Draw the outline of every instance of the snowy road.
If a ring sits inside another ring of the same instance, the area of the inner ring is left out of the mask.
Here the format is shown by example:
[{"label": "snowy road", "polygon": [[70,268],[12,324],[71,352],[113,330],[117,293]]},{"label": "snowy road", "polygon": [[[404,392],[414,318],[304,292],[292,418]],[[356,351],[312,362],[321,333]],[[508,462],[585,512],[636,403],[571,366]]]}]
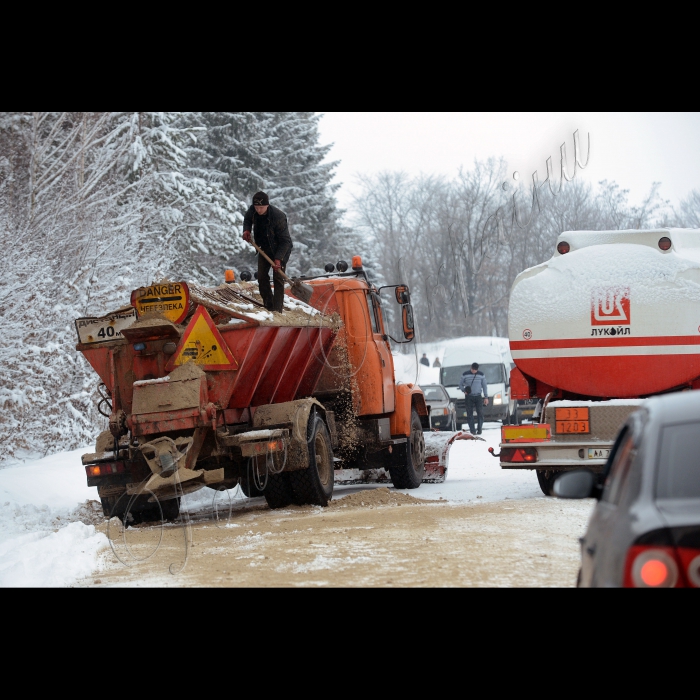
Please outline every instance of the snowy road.
[{"label": "snowy road", "polygon": [[444,484],[425,484],[413,491],[378,490],[377,486],[337,487],[332,508],[297,508],[269,511],[263,499],[235,500],[230,517],[226,494],[217,496],[221,518],[217,521],[211,504],[215,492],[205,489],[182,500],[189,526],[129,528],[123,538],[113,529],[114,545],[110,548],[104,519],[95,511],[96,489],[87,489],[80,459],[83,449],[0,472],[0,586],[211,586],[215,585],[246,586],[573,586],[578,566],[578,538],[585,528],[593,503],[565,501],[543,497],[533,471],[504,471],[486,449],[499,448],[500,425],[486,424],[482,441],[456,442],[452,448],[448,478]]}]

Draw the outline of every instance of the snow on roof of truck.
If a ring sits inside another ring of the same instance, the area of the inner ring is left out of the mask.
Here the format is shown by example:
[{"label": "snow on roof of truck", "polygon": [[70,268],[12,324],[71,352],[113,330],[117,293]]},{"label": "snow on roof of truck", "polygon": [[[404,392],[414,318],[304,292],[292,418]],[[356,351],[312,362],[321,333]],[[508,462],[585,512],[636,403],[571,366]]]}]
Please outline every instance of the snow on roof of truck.
[{"label": "snow on roof of truck", "polygon": [[[570,244],[570,252],[590,246],[615,244],[631,244],[647,246],[659,252],[659,238],[667,237],[671,239],[672,246],[670,250],[679,254],[700,259],[700,229],[660,228],[659,229],[637,230],[573,231],[567,231],[560,234],[557,240],[557,244],[563,240]],[[555,245],[554,257],[560,257]]]},{"label": "snow on roof of truck", "polygon": [[[535,323],[568,323],[573,319],[590,317],[591,291],[593,287],[611,285],[628,286],[634,289],[636,303],[642,306],[650,306],[658,302],[659,294],[663,293],[665,303],[671,305],[675,302],[700,302],[700,286],[695,280],[696,271],[700,272],[700,246],[700,230],[680,229],[659,229],[654,231],[590,232],[570,232],[583,238],[590,233],[590,239],[599,238],[576,251],[572,242],[572,251],[564,255],[556,254],[546,262],[520,273],[513,284],[509,306],[509,327],[519,340],[521,331]],[[660,251],[657,238],[661,234],[669,234],[675,246],[667,252]],[[647,244],[643,239],[649,236],[655,241],[653,246]],[[533,300],[552,300],[545,303],[533,303]],[[615,243],[614,248],[605,243]],[[629,239],[637,240],[635,245]],[[674,250],[677,240],[678,250]]]}]

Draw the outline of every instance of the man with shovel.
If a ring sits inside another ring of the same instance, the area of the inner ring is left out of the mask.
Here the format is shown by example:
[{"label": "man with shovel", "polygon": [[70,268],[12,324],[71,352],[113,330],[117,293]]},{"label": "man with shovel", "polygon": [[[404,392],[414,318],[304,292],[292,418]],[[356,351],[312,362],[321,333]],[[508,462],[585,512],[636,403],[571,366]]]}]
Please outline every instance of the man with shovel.
[{"label": "man with shovel", "polygon": [[[259,252],[258,261],[258,283],[261,296],[266,309],[283,313],[285,271],[293,246],[285,213],[276,207],[270,205],[268,194],[258,191],[253,198],[253,203],[245,215],[243,237],[245,241],[254,245]],[[270,285],[269,272],[273,267],[274,297]]]}]

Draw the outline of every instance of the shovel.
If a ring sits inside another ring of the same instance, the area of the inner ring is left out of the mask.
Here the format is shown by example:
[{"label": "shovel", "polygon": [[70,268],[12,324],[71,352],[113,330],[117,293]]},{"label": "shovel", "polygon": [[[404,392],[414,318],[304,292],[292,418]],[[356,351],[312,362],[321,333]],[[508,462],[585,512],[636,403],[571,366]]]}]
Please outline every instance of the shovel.
[{"label": "shovel", "polygon": [[[284,280],[290,283],[291,287],[291,291],[293,295],[305,303],[309,304],[313,294],[313,287],[303,283],[299,280],[290,278],[285,272],[281,270],[276,270]],[[251,238],[250,244],[253,245],[260,255],[264,257],[274,269],[274,263],[260,248]]]}]

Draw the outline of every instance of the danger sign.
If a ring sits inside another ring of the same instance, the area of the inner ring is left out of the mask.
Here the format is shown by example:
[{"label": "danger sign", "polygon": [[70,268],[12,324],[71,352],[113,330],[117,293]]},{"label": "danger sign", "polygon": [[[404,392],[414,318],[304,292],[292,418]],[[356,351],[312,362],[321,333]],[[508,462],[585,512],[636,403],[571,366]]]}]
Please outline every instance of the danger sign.
[{"label": "danger sign", "polygon": [[133,291],[131,297],[131,303],[136,309],[139,316],[150,314],[159,314],[176,324],[181,322],[186,318],[189,308],[189,288],[185,282],[179,283],[172,283],[156,284]]},{"label": "danger sign", "polygon": [[166,371],[170,371],[188,362],[192,361],[206,371],[227,370],[234,370],[238,368],[238,364],[212,320],[205,307],[199,306],[188,326],[175,353],[166,367]]}]

